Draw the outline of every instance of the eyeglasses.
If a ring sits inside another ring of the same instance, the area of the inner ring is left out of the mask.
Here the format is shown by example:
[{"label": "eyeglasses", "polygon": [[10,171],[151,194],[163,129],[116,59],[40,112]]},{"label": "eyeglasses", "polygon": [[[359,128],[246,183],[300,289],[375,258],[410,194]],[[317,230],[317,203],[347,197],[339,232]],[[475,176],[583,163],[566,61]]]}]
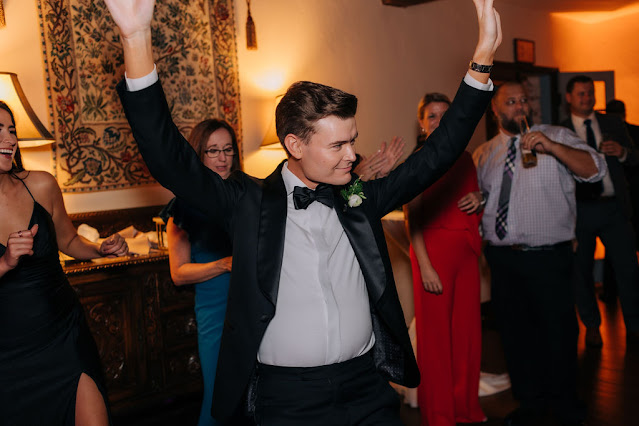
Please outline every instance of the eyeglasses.
[{"label": "eyeglasses", "polygon": [[226,157],[230,157],[234,155],[234,149],[230,147],[228,148],[222,149],[218,149],[210,148],[205,150],[204,153],[210,158],[216,158],[223,152]]}]

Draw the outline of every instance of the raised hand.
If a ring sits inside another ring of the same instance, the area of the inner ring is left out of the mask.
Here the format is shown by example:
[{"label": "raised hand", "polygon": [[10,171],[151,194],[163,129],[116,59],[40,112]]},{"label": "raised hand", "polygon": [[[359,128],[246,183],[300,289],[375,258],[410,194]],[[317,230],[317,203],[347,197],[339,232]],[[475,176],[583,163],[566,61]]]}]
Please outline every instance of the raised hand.
[{"label": "raised hand", "polygon": [[123,237],[119,234],[115,233],[103,241],[99,248],[99,252],[102,256],[107,257],[116,257],[123,256],[127,255],[129,250],[128,245]]},{"label": "raised hand", "polygon": [[126,73],[128,78],[137,78],[145,76],[153,71],[154,63],[152,51],[151,34],[151,22],[153,15],[155,0],[104,0],[112,16],[120,30],[125,62]]},{"label": "raised hand", "polygon": [[6,246],[5,254],[0,259],[6,266],[9,270],[13,269],[18,265],[19,261],[22,256],[29,256],[33,255],[33,246],[34,238],[38,230],[38,225],[36,224],[29,230],[21,230],[10,234]]},{"label": "raised hand", "polygon": [[135,37],[136,33],[144,32],[150,28],[155,2],[155,0],[104,0],[110,12],[112,17],[119,28],[122,38],[128,38]]},{"label": "raised hand", "polygon": [[384,141],[380,147],[380,150],[385,160],[382,167],[377,176],[380,177],[387,176],[394,167],[399,159],[403,155],[405,143],[401,137],[394,136],[391,141],[391,142],[387,147]]},{"label": "raised hand", "polygon": [[479,38],[476,49],[474,59],[479,60],[490,59],[491,62],[482,62],[486,65],[492,64],[492,59],[502,40],[502,36],[500,16],[493,6],[493,0],[473,0],[477,11],[479,26]]},{"label": "raised hand", "polygon": [[385,158],[380,150],[369,156],[360,156],[363,158],[353,171],[355,173],[359,176],[362,181],[372,180],[377,178],[385,163]]}]

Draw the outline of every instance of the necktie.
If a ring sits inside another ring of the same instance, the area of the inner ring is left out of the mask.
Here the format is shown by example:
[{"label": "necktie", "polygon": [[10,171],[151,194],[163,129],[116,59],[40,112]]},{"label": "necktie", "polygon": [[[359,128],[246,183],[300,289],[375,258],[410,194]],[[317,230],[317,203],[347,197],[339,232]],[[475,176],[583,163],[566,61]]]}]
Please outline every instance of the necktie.
[{"label": "necktie", "polygon": [[518,137],[511,137],[510,144],[507,153],[504,167],[503,176],[498,204],[495,227],[496,234],[500,240],[504,239],[508,231],[507,220],[512,179],[515,168],[516,149],[515,142]]},{"label": "necktie", "polygon": [[330,186],[326,184],[319,184],[314,191],[310,189],[311,188],[295,186],[293,193],[293,200],[296,209],[306,209],[313,201],[317,201],[329,207],[333,208],[333,194]]},{"label": "necktie", "polygon": [[[586,127],[586,143],[596,151],[597,151],[597,148],[595,135],[591,125],[593,121],[590,119],[583,120]],[[591,193],[590,198],[595,198],[599,196],[603,191],[603,185],[602,181],[591,183],[586,183],[588,189],[589,188]]]},{"label": "necktie", "polygon": [[591,119],[587,119],[583,121],[586,128],[586,141],[590,147],[591,147],[595,150],[597,150],[596,141],[595,137],[594,132],[591,126],[592,121]]}]

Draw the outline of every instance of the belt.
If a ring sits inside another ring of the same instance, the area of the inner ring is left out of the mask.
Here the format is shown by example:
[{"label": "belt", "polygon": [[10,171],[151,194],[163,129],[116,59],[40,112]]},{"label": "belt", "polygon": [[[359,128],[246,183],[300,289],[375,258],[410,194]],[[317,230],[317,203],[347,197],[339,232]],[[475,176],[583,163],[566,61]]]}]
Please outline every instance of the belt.
[{"label": "belt", "polygon": [[492,247],[499,248],[507,249],[515,251],[546,251],[558,249],[566,247],[571,247],[572,242],[570,240],[548,245],[531,246],[523,244],[518,244],[499,246],[491,244]]}]

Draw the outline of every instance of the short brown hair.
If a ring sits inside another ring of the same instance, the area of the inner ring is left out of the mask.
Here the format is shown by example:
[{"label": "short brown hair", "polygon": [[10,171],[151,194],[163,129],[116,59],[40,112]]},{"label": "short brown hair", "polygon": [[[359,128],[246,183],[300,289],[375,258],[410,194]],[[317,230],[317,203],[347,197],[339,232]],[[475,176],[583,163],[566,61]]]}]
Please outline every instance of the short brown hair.
[{"label": "short brown hair", "polygon": [[284,146],[284,139],[289,134],[293,134],[302,139],[306,144],[315,131],[314,124],[321,119],[330,116],[336,116],[342,119],[354,117],[357,110],[357,98],[353,95],[332,87],[307,81],[300,81],[291,85],[279,103],[276,109],[276,129],[279,140]]},{"label": "short brown hair", "polygon": [[[14,174],[25,170],[22,163],[21,154],[19,144],[16,148],[16,152],[14,156],[14,161],[11,169],[9,172],[10,174]],[[15,125],[15,119],[12,111],[8,105],[4,101],[0,101],[0,109],[5,110],[10,116],[13,124]]]},{"label": "short brown hair", "polygon": [[230,124],[224,120],[220,119],[207,119],[197,124],[192,130],[188,139],[189,143],[197,153],[197,154],[201,161],[203,158],[207,143],[212,133],[220,129],[225,129],[230,133],[231,137],[234,154],[231,166],[231,172],[240,169],[240,159],[237,138],[234,130]]}]

